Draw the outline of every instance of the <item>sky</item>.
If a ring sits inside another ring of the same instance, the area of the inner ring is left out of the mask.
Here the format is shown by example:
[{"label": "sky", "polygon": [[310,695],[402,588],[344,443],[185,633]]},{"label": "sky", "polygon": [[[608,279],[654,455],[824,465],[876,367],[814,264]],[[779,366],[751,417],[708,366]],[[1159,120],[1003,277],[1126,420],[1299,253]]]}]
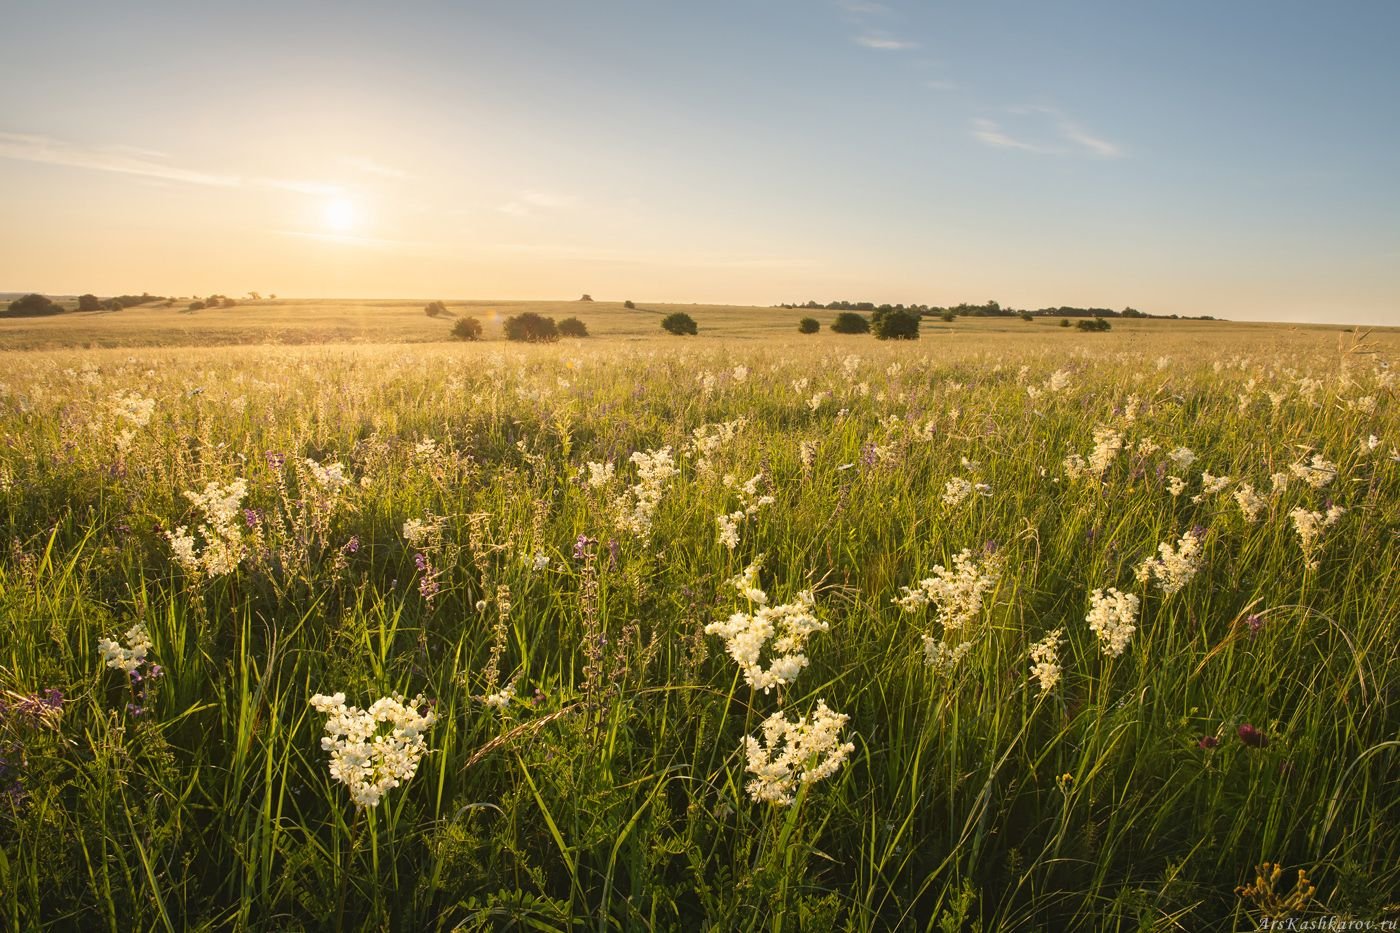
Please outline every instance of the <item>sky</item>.
[{"label": "sky", "polygon": [[1260,0],[912,2],[908,0],[633,0],[470,2],[89,2],[0,0],[6,70],[0,100],[0,291],[435,298],[571,298],[760,304],[840,299],[944,305],[993,299],[1016,308],[1075,305],[1262,320],[1400,324],[1400,2]]}]

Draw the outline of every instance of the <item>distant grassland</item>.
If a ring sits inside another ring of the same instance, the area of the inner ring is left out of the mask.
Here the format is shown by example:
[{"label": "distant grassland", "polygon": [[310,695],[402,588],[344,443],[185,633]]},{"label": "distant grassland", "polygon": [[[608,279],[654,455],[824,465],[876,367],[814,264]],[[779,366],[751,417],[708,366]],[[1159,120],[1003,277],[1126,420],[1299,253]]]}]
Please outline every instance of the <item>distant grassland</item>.
[{"label": "distant grassland", "polygon": [[[257,344],[423,343],[449,340],[454,318],[430,317],[424,313],[425,300],[278,299],[242,302],[234,308],[187,311],[184,299],[167,309],[156,303],[116,312],[75,312],[47,318],[0,319],[0,348],[39,349]],[[509,316],[531,310],[561,320],[575,315],[587,325],[591,337],[677,341],[659,328],[664,315],[682,310],[698,322],[701,342],[722,338],[753,339],[774,336],[825,346],[840,338],[869,343],[872,337],[839,338],[827,330],[837,311],[744,306],[637,302],[637,309],[626,309],[620,301],[446,301],[453,316],[473,316],[482,322],[486,341],[502,341],[501,323]],[[961,318],[948,324],[931,315],[924,320],[920,335],[946,343],[973,338],[1030,338],[1057,346],[1127,347],[1144,340],[1228,342],[1241,339],[1266,349],[1315,344],[1318,337],[1343,332],[1336,326],[1157,320],[1113,320],[1111,334],[1083,334],[1072,328],[1059,328],[1059,319]],[[812,316],[823,324],[820,334],[803,336],[796,332],[798,320]],[[1397,339],[1400,330],[1374,331],[1377,338]]]}]

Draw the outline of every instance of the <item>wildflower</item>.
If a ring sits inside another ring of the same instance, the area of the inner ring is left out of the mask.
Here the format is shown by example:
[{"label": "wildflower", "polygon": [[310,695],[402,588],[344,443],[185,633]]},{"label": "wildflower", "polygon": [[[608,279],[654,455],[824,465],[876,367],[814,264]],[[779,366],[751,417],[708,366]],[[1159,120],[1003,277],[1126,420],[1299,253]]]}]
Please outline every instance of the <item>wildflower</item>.
[{"label": "wildflower", "polygon": [[1187,469],[1195,461],[1196,457],[1195,453],[1185,446],[1180,446],[1168,453],[1168,458],[1175,464],[1178,469]]},{"label": "wildflower", "polygon": [[754,776],[745,787],[753,801],[786,805],[792,802],[799,785],[810,785],[830,776],[840,769],[854,749],[854,743],[841,741],[840,731],[850,719],[846,714],[834,713],[819,699],[816,709],[809,715],[789,722],[781,711],[770,715],[761,725],[761,741],[747,735],[744,740],[747,761],[746,770]]},{"label": "wildflower", "polygon": [[1093,475],[1102,478],[1113,461],[1124,446],[1123,436],[1118,432],[1108,427],[1099,427],[1094,430],[1093,435],[1095,446],[1087,462],[1087,468]]},{"label": "wildflower", "polygon": [[406,703],[400,695],[378,699],[366,710],[346,705],[344,692],[329,696],[318,694],[311,698],[312,707],[328,717],[321,742],[322,748],[330,753],[330,776],[346,785],[355,804],[362,808],[376,806],[387,791],[412,778],[426,749],[424,734],[437,720],[430,705],[426,706],[421,695]]},{"label": "wildflower", "polygon": [[498,711],[506,709],[515,696],[515,686],[513,682],[498,691],[480,698],[483,704]]},{"label": "wildflower", "polygon": [[204,521],[197,530],[204,543],[203,552],[197,550],[196,539],[186,526],[179,526],[167,536],[177,563],[190,575],[202,574],[212,578],[229,574],[240,564],[245,552],[243,533],[237,525],[241,517],[240,504],[247,491],[246,481],[238,478],[225,486],[211,481],[202,492],[185,491],[185,496],[202,512]]},{"label": "wildflower", "polygon": [[577,536],[574,546],[573,557],[577,560],[583,560],[587,555],[587,549],[592,545],[597,543],[597,540],[582,533]]},{"label": "wildflower", "polygon": [[1213,735],[1205,735],[1200,738],[1197,743],[1198,747],[1202,749],[1212,749],[1219,746],[1219,739]]},{"label": "wildflower", "polygon": [[1180,496],[1187,486],[1186,481],[1180,477],[1173,475],[1168,478],[1168,489],[1171,495],[1175,497]]},{"label": "wildflower", "polygon": [[428,547],[439,538],[442,532],[442,519],[430,515],[426,520],[416,518],[412,518],[405,521],[401,530],[405,540],[412,548],[421,548]]},{"label": "wildflower", "polygon": [[1317,512],[1295,507],[1289,514],[1296,530],[1308,569],[1315,570],[1320,566],[1319,554],[1322,540],[1327,529],[1336,524],[1345,512],[1343,508],[1333,505],[1324,512]]},{"label": "wildflower", "polygon": [[305,458],[302,463],[311,477],[322,490],[331,493],[337,493],[350,485],[350,479],[345,473],[344,465],[339,462],[323,465],[310,458]]},{"label": "wildflower", "polygon": [[1099,638],[1101,649],[1106,656],[1118,657],[1122,654],[1135,630],[1135,623],[1140,603],[1136,594],[1124,593],[1110,587],[1107,592],[1098,588],[1091,594],[1091,608],[1086,618],[1090,628]]},{"label": "wildflower", "polygon": [[623,492],[613,503],[618,527],[643,539],[650,537],[653,517],[660,505],[668,481],[680,472],[675,468],[670,446],[656,450],[632,453],[630,460],[637,468],[638,482]]},{"label": "wildflower", "polygon": [[966,641],[953,646],[944,641],[925,635],[923,641],[925,664],[941,674],[950,674],[972,649],[972,641]]},{"label": "wildflower", "polygon": [[1173,595],[1187,585],[1200,568],[1202,557],[1202,546],[1201,535],[1194,528],[1185,533],[1179,540],[1175,548],[1170,543],[1164,542],[1159,545],[1159,558],[1148,558],[1137,568],[1136,577],[1140,583],[1155,582],[1166,596]]},{"label": "wildflower", "polygon": [[1245,521],[1251,524],[1256,523],[1267,506],[1267,500],[1257,494],[1251,484],[1241,483],[1233,493],[1233,497]]},{"label": "wildflower", "polygon": [[1266,736],[1250,723],[1243,723],[1237,729],[1237,733],[1242,742],[1246,745],[1252,748],[1262,748],[1268,746],[1268,740]]},{"label": "wildflower", "polygon": [[1208,496],[1216,494],[1225,489],[1232,481],[1230,476],[1215,476],[1207,472],[1202,472],[1202,492],[1193,498],[1191,502],[1200,503]]},{"label": "wildflower", "polygon": [[1336,477],[1338,473],[1336,465],[1328,461],[1319,454],[1315,454],[1310,460],[1305,462],[1301,461],[1290,465],[1289,470],[1296,477],[1315,489],[1322,489],[1329,485]]},{"label": "wildflower", "polygon": [[[705,627],[706,634],[718,635],[726,640],[726,651],[739,667],[750,687],[767,693],[773,688],[792,683],[809,662],[804,652],[807,640],[814,632],[827,630],[829,625],[813,615],[814,597],[810,590],[801,591],[794,602],[773,606],[768,606],[768,596],[758,585],[757,578],[761,557],[731,582],[758,609],[751,613],[735,612],[726,620],[709,623]],[[769,654],[768,667],[764,667],[761,658],[766,647]]]},{"label": "wildflower", "polygon": [[1246,617],[1245,621],[1251,635],[1256,635],[1262,630],[1263,624],[1263,618],[1261,614],[1253,613]]},{"label": "wildflower", "polygon": [[612,482],[615,472],[615,464],[611,461],[604,463],[590,461],[586,465],[588,476],[585,482],[589,488],[600,488],[608,485]]},{"label": "wildflower", "polygon": [[122,670],[129,674],[134,672],[145,663],[147,654],[152,646],[152,642],[143,623],[136,623],[125,633],[126,647],[111,639],[103,638],[98,643],[98,650],[109,668]]},{"label": "wildflower", "polygon": [[1059,647],[1063,640],[1063,629],[1055,629],[1030,648],[1029,656],[1033,664],[1031,671],[1032,678],[1038,681],[1040,694],[1045,694],[1052,690],[1062,678],[1062,669],[1060,665]]},{"label": "wildflower", "polygon": [[951,507],[959,504],[973,492],[973,486],[971,482],[963,478],[954,478],[947,481],[942,498],[944,504]]},{"label": "wildflower", "polygon": [[913,613],[933,603],[937,611],[938,618],[945,630],[952,631],[964,627],[973,621],[981,609],[983,599],[999,578],[1000,560],[991,554],[980,566],[972,560],[972,551],[965,549],[954,557],[952,569],[935,564],[931,576],[920,581],[913,587],[901,587],[902,595],[892,600],[904,611]]}]

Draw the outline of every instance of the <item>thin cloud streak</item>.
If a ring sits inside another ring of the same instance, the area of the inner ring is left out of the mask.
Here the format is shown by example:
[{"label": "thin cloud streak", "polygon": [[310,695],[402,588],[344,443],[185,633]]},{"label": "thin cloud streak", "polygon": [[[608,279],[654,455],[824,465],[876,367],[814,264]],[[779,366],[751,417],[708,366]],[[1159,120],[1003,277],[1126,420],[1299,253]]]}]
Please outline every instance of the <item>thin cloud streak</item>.
[{"label": "thin cloud streak", "polygon": [[[1122,146],[1090,133],[1057,108],[1044,106],[1010,107],[1007,112],[1022,118],[1040,116],[1049,119],[1049,128],[1042,126],[1039,133],[1032,133],[1028,139],[1026,133],[1008,131],[998,121],[983,117],[973,119],[971,135],[980,142],[992,148],[1011,149],[1045,155],[1077,155],[1103,159],[1117,159],[1125,157],[1127,153]],[[1022,120],[1021,130],[1035,131],[1037,127],[1027,125],[1027,120]]]},{"label": "thin cloud streak", "polygon": [[248,186],[283,190],[314,196],[334,196],[344,192],[341,186],[321,182],[293,179],[253,178],[188,169],[170,165],[156,159],[166,157],[158,151],[120,145],[87,147],[41,135],[0,133],[0,158],[42,164],[137,176],[210,187],[235,188]]},{"label": "thin cloud streak", "polygon": [[866,48],[878,50],[908,50],[918,48],[918,43],[898,39],[885,36],[869,34],[863,34],[852,38],[856,44]]}]

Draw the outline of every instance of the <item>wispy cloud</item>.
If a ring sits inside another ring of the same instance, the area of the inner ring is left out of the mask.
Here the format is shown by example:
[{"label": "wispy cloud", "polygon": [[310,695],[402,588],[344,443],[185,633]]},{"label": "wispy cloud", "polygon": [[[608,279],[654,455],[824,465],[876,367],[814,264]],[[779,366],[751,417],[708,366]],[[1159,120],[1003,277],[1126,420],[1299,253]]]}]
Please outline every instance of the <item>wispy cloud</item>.
[{"label": "wispy cloud", "polygon": [[559,210],[573,206],[577,199],[572,196],[535,190],[529,190],[520,193],[515,199],[497,207],[500,212],[519,217],[529,216],[539,211]]},{"label": "wispy cloud", "polygon": [[386,165],[365,157],[347,157],[342,160],[345,165],[351,168],[365,173],[393,179],[401,179],[409,177],[409,173],[401,169]]},{"label": "wispy cloud", "polygon": [[853,37],[853,41],[862,47],[879,50],[908,50],[918,48],[918,43],[892,37],[887,34],[865,33]]},{"label": "wispy cloud", "polygon": [[0,158],[140,176],[207,186],[236,187],[242,183],[237,176],[183,169],[157,160],[158,153],[148,150],[135,150],[120,146],[98,147],[83,147],[45,136],[7,133],[0,133]]},{"label": "wispy cloud", "polygon": [[158,151],[121,145],[85,146],[41,135],[0,133],[0,158],[103,172],[129,175],[187,184],[224,188],[257,187],[284,190],[315,196],[332,196],[344,192],[340,186],[317,181],[255,177],[247,178],[237,175],[192,169],[170,164],[167,155]]},{"label": "wispy cloud", "polygon": [[860,15],[879,15],[889,12],[888,7],[881,3],[875,2],[862,2],[862,0],[838,0],[837,6],[849,14]]},{"label": "wispy cloud", "polygon": [[1076,155],[1104,159],[1118,159],[1126,156],[1126,150],[1120,145],[1090,133],[1056,107],[1028,106],[1007,109],[1015,126],[1009,129],[1000,122],[986,117],[975,118],[972,123],[971,135],[978,141],[992,148],[1010,149],[1045,155]]}]

